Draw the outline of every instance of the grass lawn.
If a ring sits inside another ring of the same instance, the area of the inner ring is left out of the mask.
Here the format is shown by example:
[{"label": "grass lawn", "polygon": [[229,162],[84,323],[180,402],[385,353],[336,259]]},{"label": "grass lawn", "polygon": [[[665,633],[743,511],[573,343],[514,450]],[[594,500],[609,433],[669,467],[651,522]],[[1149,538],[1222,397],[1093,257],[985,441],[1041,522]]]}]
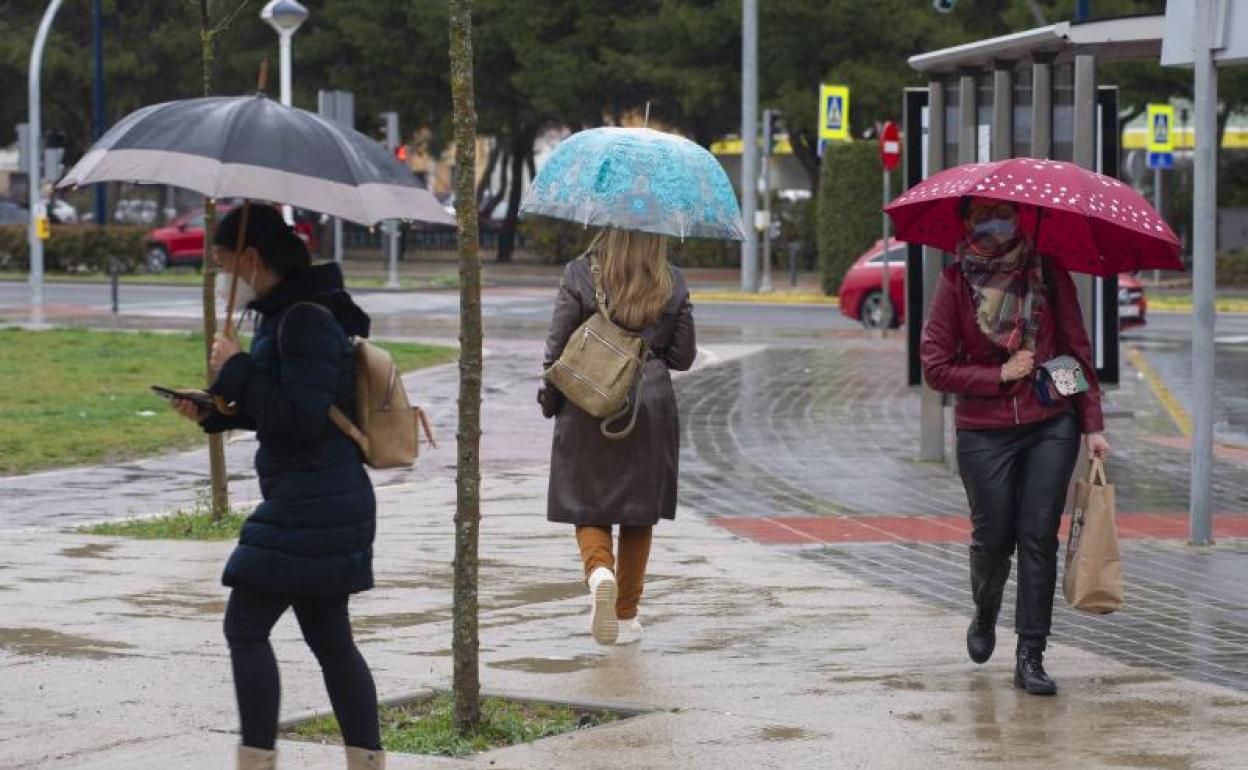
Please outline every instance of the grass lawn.
[{"label": "grass lawn", "polygon": [[[202,274],[196,270],[184,268],[174,268],[160,273],[137,273],[120,275],[119,280],[121,284],[151,284],[181,286],[202,286]],[[424,278],[400,277],[400,288],[409,290],[420,289],[453,289],[458,287],[458,275],[454,273],[444,273]],[[45,280],[52,283],[87,283],[96,284],[109,282],[108,275],[84,273],[80,274],[46,273]],[[350,290],[360,290],[381,289],[387,287],[387,278],[383,276],[365,276],[357,277],[347,276],[346,287]],[[26,272],[0,271],[0,281],[27,282],[30,277]]]},{"label": "grass lawn", "polygon": [[[175,414],[164,400],[151,393],[148,386],[193,387],[204,382],[204,347],[200,335],[110,332],[83,330],[29,331],[3,328],[0,332],[0,474],[17,474],[41,469],[120,460],[194,446],[204,438],[201,430]],[[385,343],[401,369],[407,371],[452,361],[457,353],[451,348],[413,344]]]},{"label": "grass lawn", "polygon": [[[614,721],[619,717],[611,712],[592,711],[566,706],[488,698],[482,700],[482,724],[474,734],[463,736],[455,730],[453,722],[453,702],[449,693],[443,693],[429,699],[382,707],[380,713],[382,744],[388,752],[460,756],[521,743]],[[342,743],[335,717],[331,715],[296,725],[285,737],[324,743]]]},{"label": "grass lawn", "polygon": [[85,534],[128,537],[145,540],[184,540],[217,541],[233,540],[237,538],[244,520],[250,514],[250,510],[233,510],[217,521],[212,520],[208,496],[206,492],[191,510],[180,510],[164,516],[101,523],[77,528],[77,532]]},{"label": "grass lawn", "polygon": [[[1149,311],[1172,312],[1193,312],[1192,298],[1190,294],[1176,295],[1148,294],[1147,299]],[[1217,312],[1226,313],[1248,313],[1248,297],[1220,297],[1215,300],[1215,305]]]}]

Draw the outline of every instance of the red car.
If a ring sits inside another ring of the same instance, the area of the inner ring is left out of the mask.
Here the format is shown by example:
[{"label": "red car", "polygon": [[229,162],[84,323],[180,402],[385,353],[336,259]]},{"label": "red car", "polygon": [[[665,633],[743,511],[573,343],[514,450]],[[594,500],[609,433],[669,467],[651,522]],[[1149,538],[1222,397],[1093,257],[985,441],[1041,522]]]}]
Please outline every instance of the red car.
[{"label": "red car", "polygon": [[[166,226],[150,231],[145,238],[146,268],[150,273],[159,273],[171,266],[200,266],[204,247],[204,211],[197,208],[175,219]],[[313,226],[299,211],[295,213],[295,230],[314,256],[319,249]],[[228,213],[231,207],[219,204],[216,209],[218,219]]]},{"label": "red car", "polygon": [[[839,291],[840,312],[847,317],[861,321],[867,329],[881,328],[886,321],[882,282],[884,266],[887,262],[890,278],[890,293],[894,310],[891,327],[898,328],[905,320],[906,243],[890,238],[888,255],[884,254],[882,241],[878,240],[859,258],[846,274]],[[1135,276],[1129,273],[1119,274],[1119,312],[1120,324],[1123,329],[1145,324],[1147,302],[1143,286]]]}]

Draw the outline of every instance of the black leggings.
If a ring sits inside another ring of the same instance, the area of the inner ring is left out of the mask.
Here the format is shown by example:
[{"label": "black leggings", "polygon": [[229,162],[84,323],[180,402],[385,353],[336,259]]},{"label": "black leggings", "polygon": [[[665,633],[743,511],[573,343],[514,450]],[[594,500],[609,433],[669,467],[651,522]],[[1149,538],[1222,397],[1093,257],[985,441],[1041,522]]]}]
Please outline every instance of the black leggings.
[{"label": "black leggings", "polygon": [[1060,522],[1068,487],[1078,457],[1080,433],[1075,414],[1067,413],[1043,422],[998,430],[958,431],[957,440],[959,470],[970,502],[972,529],[972,562],[979,555],[1003,561],[1008,573],[1008,560],[1018,545],[1018,560],[1015,629],[1019,636],[1040,641],[1049,635],[1056,578]]},{"label": "black leggings", "polygon": [[320,664],[331,704],[346,745],[372,750],[381,750],[376,691],[371,672],[353,641],[348,611],[348,596],[301,599],[292,602],[270,598],[252,591],[236,588],[230,594],[224,621],[224,632],[229,645],[241,724],[241,744],[260,749],[273,749],[276,738],[280,692],[278,665],[268,638],[271,630],[288,606],[293,608],[304,638]]}]

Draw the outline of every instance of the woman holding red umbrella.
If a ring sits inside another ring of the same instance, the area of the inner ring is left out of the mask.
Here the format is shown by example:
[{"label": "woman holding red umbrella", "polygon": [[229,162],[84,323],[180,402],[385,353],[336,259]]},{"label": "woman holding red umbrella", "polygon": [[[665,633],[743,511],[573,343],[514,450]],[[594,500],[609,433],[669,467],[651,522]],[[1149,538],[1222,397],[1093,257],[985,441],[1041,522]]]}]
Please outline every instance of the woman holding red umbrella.
[{"label": "woman holding red umbrella", "polygon": [[974,663],[986,663],[995,648],[995,626],[1014,551],[1018,552],[1015,686],[1037,695],[1055,695],[1057,686],[1044,670],[1043,654],[1050,629],[1056,577],[1060,519],[1083,435],[1090,453],[1103,458],[1111,448],[1104,435],[1099,386],[1074,284],[1066,269],[1038,253],[1019,223],[1020,208],[1035,209],[1004,200],[964,196],[957,203],[964,234],[955,249],[959,260],[943,272],[922,337],[921,356],[926,381],[934,389],[956,395],[957,448],[960,472],[970,504],[972,524],[970,563],[975,613],[967,633],[967,650]]}]

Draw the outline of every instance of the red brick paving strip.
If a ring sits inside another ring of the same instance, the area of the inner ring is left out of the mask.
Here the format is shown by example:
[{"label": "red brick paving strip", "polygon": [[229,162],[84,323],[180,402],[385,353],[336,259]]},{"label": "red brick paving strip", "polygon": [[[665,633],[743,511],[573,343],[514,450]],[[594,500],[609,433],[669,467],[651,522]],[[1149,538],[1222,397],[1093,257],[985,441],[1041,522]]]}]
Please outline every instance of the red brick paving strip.
[{"label": "red brick paving strip", "polygon": [[[736,535],[759,543],[776,545],[897,542],[922,543],[969,542],[970,530],[969,518],[947,516],[823,516],[801,517],[719,517],[708,520]],[[1157,513],[1137,512],[1117,514],[1119,536],[1123,539],[1186,539],[1188,532],[1187,513]],[[1214,536],[1219,539],[1248,537],[1248,513],[1220,513],[1214,517]],[[1063,539],[1070,523],[1067,516],[1063,521]]]}]

